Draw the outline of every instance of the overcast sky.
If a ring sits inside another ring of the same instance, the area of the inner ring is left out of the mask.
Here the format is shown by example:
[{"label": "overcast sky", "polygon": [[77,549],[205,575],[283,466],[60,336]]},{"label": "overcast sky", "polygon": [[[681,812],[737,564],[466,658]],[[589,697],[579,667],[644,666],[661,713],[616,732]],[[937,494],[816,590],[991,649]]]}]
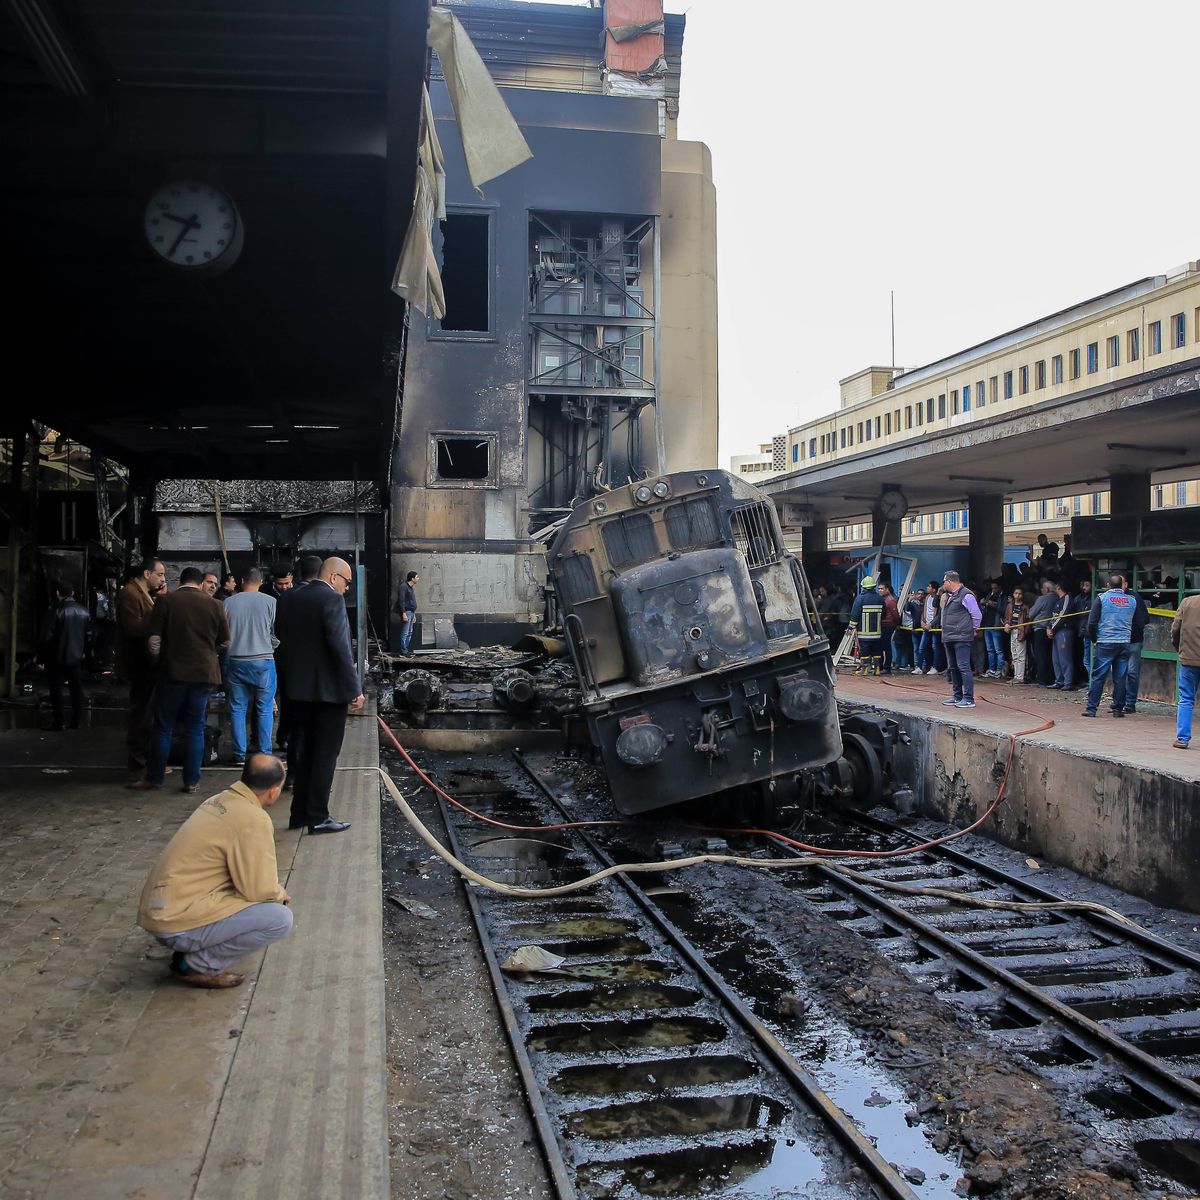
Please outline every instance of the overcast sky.
[{"label": "overcast sky", "polygon": [[896,361],[918,366],[1104,291],[1200,257],[1200,167],[1195,52],[1200,43],[1200,4],[1192,0],[1050,0],[979,4],[870,0],[826,5],[794,0],[668,0],[667,11],[687,13],[679,134],[710,145],[718,197],[720,325],[721,463],[789,426],[837,408],[838,380],[867,365],[890,363],[889,291],[895,290]]}]

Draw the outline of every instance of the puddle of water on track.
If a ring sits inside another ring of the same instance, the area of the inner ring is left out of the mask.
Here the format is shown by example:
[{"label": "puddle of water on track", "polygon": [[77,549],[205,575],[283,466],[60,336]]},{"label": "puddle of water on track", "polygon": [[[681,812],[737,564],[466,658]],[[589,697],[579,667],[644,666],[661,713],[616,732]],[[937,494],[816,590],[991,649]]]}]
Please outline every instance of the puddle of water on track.
[{"label": "puddle of water on track", "polygon": [[1083,1098],[1108,1115],[1116,1118],[1137,1121],[1171,1114],[1174,1110],[1152,1093],[1130,1080],[1122,1078],[1123,1087],[1103,1086],[1085,1093]]},{"label": "puddle of water on track", "polygon": [[688,1197],[712,1195],[736,1187],[738,1197],[802,1195],[807,1187],[828,1181],[822,1162],[809,1148],[793,1138],[779,1138],[735,1146],[700,1147],[638,1156],[615,1163],[592,1163],[581,1166],[578,1173],[580,1192],[593,1200],[615,1200],[628,1194],[628,1188],[645,1197]]},{"label": "puddle of water on track", "polygon": [[1134,1149],[1142,1161],[1155,1170],[1170,1177],[1200,1195],[1200,1140],[1179,1138],[1175,1139],[1148,1139],[1135,1142]]},{"label": "puddle of water on track", "polygon": [[787,1107],[774,1099],[753,1093],[706,1097],[667,1097],[614,1104],[572,1113],[566,1119],[565,1124],[570,1134],[597,1140],[637,1140],[655,1137],[695,1137],[711,1133],[747,1130],[762,1130],[779,1125],[788,1111]]},{"label": "puddle of water on track", "polygon": [[1194,996],[1180,993],[1154,995],[1072,1003],[1075,1010],[1088,1018],[1101,1021],[1135,1017],[1168,1015],[1194,1011],[1198,1005]]},{"label": "puddle of water on track", "polygon": [[619,1095],[635,1092],[657,1093],[671,1088],[704,1086],[745,1080],[759,1074],[758,1067],[746,1059],[730,1055],[701,1055],[701,1056],[616,1065],[574,1066],[565,1068],[551,1079],[550,1086],[556,1093],[594,1096]]},{"label": "puddle of water on track", "polygon": [[673,1048],[721,1042],[728,1036],[727,1028],[716,1020],[691,1017],[649,1018],[595,1022],[572,1022],[535,1029],[528,1035],[527,1044],[534,1051],[582,1054],[594,1054],[633,1049]]},{"label": "puddle of water on track", "polygon": [[[936,1152],[918,1127],[910,1127],[903,1114],[910,1108],[901,1086],[886,1072],[862,1061],[862,1048],[852,1031],[811,1011],[776,1031],[827,1094],[870,1135],[885,1159],[902,1167],[917,1167],[927,1175],[919,1193],[924,1197],[954,1198],[954,1186],[961,1173],[955,1158]],[[767,965],[774,951],[743,931],[725,930],[709,915],[698,916],[680,905],[665,909],[676,925],[698,945],[727,982],[771,1025],[781,1025],[772,1016],[782,993],[795,991],[794,981]]]},{"label": "puddle of water on track", "polygon": [[509,936],[520,938],[561,937],[595,937],[620,934],[635,930],[639,926],[633,921],[610,918],[566,918],[564,919],[520,923],[508,926],[506,931]]},{"label": "puddle of water on track", "polygon": [[651,947],[640,938],[633,936],[626,936],[617,938],[594,938],[563,942],[546,941],[538,943],[546,950],[561,957],[592,957],[611,956],[624,958],[649,953]]},{"label": "puddle of water on track", "polygon": [[526,1003],[531,1012],[554,1011],[605,1012],[643,1010],[691,1006],[700,1000],[700,994],[686,987],[662,985],[658,986],[637,986],[582,988],[530,997]]},{"label": "puddle of water on track", "polygon": [[[570,979],[577,980],[637,982],[655,982],[664,980],[678,973],[677,968],[660,962],[641,960],[630,960],[621,962],[604,962],[585,964],[566,964],[555,969],[549,977],[556,980]],[[529,976],[530,981],[536,980],[536,976]]]}]

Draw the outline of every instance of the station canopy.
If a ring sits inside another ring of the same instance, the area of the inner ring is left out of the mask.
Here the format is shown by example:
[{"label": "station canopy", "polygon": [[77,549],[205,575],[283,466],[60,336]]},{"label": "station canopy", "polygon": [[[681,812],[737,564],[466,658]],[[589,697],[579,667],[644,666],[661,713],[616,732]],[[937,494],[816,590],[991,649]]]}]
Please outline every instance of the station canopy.
[{"label": "station canopy", "polygon": [[[390,448],[405,305],[388,291],[394,257],[411,209],[421,92],[426,69],[427,0],[223,0],[197,5],[175,0],[18,0],[0,15],[0,147],[5,165],[2,229],[6,300],[6,426],[36,419],[149,477],[377,478]],[[198,238],[194,264],[163,257],[179,232],[190,239],[209,188],[235,208],[238,248],[231,252]],[[165,195],[167,240],[155,247],[147,213]]]}]

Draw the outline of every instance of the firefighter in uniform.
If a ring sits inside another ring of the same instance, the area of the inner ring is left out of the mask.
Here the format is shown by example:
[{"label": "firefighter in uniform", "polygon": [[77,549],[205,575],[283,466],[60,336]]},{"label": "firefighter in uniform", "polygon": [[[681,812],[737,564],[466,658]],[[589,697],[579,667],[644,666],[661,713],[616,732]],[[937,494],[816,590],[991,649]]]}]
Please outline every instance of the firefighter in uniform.
[{"label": "firefighter in uniform", "polygon": [[855,599],[851,612],[850,628],[855,631],[859,650],[859,661],[854,671],[855,675],[881,675],[882,653],[882,627],[883,601],[877,590],[872,576],[867,575],[861,581],[859,594]]}]

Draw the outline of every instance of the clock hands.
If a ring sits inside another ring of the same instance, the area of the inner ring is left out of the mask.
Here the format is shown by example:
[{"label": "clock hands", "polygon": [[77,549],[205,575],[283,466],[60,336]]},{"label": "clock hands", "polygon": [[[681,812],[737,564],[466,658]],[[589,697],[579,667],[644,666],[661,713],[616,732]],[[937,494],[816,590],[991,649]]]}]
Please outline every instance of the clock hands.
[{"label": "clock hands", "polygon": [[200,224],[195,213],[185,219],[170,213],[162,213],[163,218],[178,222],[181,226],[180,232],[168,252],[168,257],[172,257],[189,232],[200,228]]}]

